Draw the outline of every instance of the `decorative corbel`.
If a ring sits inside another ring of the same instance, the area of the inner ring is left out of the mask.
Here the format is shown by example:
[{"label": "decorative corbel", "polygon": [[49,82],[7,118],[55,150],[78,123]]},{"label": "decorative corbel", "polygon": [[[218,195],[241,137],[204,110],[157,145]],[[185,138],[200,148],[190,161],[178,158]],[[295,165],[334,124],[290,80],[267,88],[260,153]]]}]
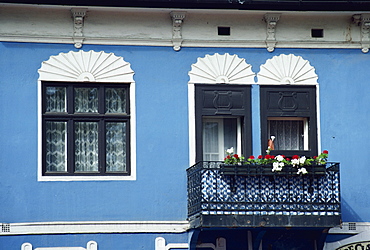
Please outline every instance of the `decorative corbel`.
[{"label": "decorative corbel", "polygon": [[278,20],[279,22],[280,16],[282,14],[265,14],[264,19],[267,24],[267,30],[266,43],[267,49],[269,52],[273,52],[275,48],[277,41],[276,43],[275,31]]},{"label": "decorative corbel", "polygon": [[84,39],[83,30],[84,22],[84,18],[86,14],[87,9],[71,9],[73,19],[74,23],[74,31],[73,36],[74,46],[79,49],[80,47],[81,49],[82,45]]},{"label": "decorative corbel", "polygon": [[170,15],[172,19],[173,23],[172,40],[173,48],[175,51],[179,51],[181,48],[182,40],[183,42],[182,35],[182,31],[181,33],[182,25],[183,21],[186,15],[186,12],[171,12]]},{"label": "decorative corbel", "polygon": [[370,31],[370,14],[361,14],[360,25],[361,23],[361,45],[362,51],[363,53],[367,53],[369,52],[370,44],[370,35],[369,37]]}]

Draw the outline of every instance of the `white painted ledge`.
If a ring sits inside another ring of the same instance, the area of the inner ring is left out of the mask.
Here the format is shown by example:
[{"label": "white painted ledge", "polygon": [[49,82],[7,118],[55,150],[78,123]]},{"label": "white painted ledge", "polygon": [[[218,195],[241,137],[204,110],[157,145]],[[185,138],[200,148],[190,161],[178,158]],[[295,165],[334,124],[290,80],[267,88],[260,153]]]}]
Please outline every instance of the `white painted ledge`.
[{"label": "white painted ledge", "polygon": [[6,226],[7,230],[0,231],[0,236],[5,235],[20,235],[43,234],[73,234],[96,233],[181,233],[186,232],[189,228],[189,223],[186,221],[81,221],[77,222],[43,222],[19,223],[1,224]]}]

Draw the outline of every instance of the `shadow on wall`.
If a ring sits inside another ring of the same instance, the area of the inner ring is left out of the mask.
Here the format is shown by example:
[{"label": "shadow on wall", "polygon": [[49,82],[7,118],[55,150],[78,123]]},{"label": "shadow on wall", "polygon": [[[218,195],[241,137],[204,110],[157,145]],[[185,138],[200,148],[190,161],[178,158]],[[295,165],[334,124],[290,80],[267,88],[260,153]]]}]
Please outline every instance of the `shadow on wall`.
[{"label": "shadow on wall", "polygon": [[342,216],[342,220],[346,222],[361,222],[363,221],[360,217],[343,198],[342,196],[341,198],[341,206]]}]

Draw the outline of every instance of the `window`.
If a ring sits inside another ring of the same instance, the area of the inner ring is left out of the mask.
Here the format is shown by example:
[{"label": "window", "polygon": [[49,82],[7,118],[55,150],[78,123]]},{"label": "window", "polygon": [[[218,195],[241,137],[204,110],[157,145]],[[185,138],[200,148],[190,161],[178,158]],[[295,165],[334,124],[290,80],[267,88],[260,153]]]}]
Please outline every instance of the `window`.
[{"label": "window", "polygon": [[261,144],[263,153],[269,145],[272,150],[271,154],[275,155],[279,154],[283,154],[287,156],[300,155],[313,156],[317,154],[317,128],[316,105],[316,86],[260,86],[261,102],[261,133],[262,137]]},{"label": "window", "polygon": [[43,175],[130,175],[130,159],[129,155],[130,129],[129,84],[62,83],[48,82],[42,82],[42,150],[43,162],[42,171]]},{"label": "window", "polygon": [[233,147],[235,152],[239,154],[247,155],[251,155],[251,125],[250,86],[246,86],[225,84],[204,85],[198,84],[195,87],[195,104],[196,108],[195,112],[196,132],[196,161],[219,161],[224,159],[226,149]]}]

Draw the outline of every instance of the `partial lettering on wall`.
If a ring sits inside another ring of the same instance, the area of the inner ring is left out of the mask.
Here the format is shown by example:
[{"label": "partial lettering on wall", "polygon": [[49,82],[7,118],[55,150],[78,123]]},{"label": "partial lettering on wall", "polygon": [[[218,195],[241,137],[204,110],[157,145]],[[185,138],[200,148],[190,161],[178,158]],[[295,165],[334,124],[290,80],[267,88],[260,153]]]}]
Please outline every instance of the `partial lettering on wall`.
[{"label": "partial lettering on wall", "polygon": [[370,250],[370,241],[365,241],[367,242],[358,242],[349,244],[336,249],[337,250]]}]

